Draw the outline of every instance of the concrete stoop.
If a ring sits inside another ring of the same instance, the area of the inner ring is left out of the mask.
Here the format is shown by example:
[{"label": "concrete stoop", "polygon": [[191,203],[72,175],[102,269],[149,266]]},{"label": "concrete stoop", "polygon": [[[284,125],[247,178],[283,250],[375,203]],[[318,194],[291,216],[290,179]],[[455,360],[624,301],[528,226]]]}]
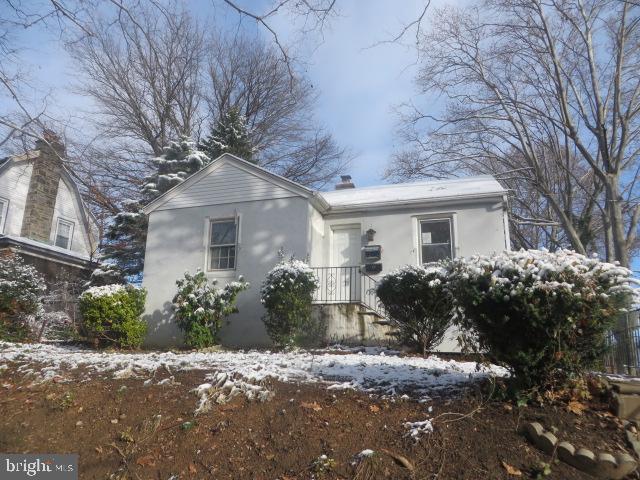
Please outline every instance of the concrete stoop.
[{"label": "concrete stoop", "polygon": [[620,419],[632,421],[640,421],[640,380],[621,381],[617,381],[609,379],[608,382],[612,391],[612,402],[616,414]]}]

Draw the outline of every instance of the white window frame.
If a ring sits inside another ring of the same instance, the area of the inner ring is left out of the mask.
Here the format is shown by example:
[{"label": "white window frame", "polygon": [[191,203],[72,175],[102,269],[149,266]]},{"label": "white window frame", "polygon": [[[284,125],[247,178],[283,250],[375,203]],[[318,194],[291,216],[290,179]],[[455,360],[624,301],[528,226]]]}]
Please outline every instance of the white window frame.
[{"label": "white window frame", "polygon": [[422,236],[422,223],[430,223],[446,221],[449,223],[450,247],[450,259],[454,259],[456,255],[455,234],[455,216],[440,216],[438,217],[421,217],[417,218],[417,249],[418,261],[420,265],[424,265],[422,247],[423,249]]},{"label": "white window frame", "polygon": [[[71,250],[72,245],[73,241],[73,237],[75,228],[75,222],[71,221],[71,220],[60,217],[57,218],[56,229],[55,234],[53,240],[53,245],[67,250]],[[68,224],[70,228],[69,233],[68,243],[67,247],[62,247],[57,244],[57,240],[60,227],[61,224]]]},{"label": "white window frame", "polygon": [[[209,218],[208,223],[206,249],[206,272],[231,272],[236,270],[238,262],[239,244],[239,233],[240,235],[239,226],[240,222],[238,216],[234,217],[218,218]],[[219,223],[228,223],[232,221],[235,225],[235,243],[231,244],[222,244],[212,245],[212,229],[214,224]],[[212,268],[211,265],[212,254],[211,256],[212,249],[218,247],[234,247],[234,260],[232,268]]]},{"label": "white window frame", "polygon": [[0,206],[0,234],[3,234],[6,223],[8,213],[9,199],[2,197],[0,197],[0,202],[2,202],[2,206]]}]

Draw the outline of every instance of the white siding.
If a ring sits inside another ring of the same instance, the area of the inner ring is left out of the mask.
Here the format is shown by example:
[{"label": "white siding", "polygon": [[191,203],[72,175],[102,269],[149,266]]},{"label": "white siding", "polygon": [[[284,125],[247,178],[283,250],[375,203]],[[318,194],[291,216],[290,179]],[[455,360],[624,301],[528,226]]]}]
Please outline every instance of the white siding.
[{"label": "white siding", "polygon": [[159,206],[158,210],[169,210],[179,208],[224,204],[240,202],[284,198],[298,196],[288,190],[278,186],[240,168],[224,163],[219,167],[167,201],[164,205]]},{"label": "white siding", "polygon": [[3,234],[18,236],[20,235],[31,174],[32,172],[32,165],[26,161],[11,165],[0,173],[0,197],[8,199],[9,203],[6,222],[5,222]]},{"label": "white siding", "polygon": [[90,248],[87,244],[87,240],[81,212],[78,211],[77,203],[74,192],[72,191],[63,179],[60,179],[52,223],[50,239],[51,244],[55,244],[55,239],[57,223],[60,218],[74,223],[71,245],[70,251],[90,256]]}]

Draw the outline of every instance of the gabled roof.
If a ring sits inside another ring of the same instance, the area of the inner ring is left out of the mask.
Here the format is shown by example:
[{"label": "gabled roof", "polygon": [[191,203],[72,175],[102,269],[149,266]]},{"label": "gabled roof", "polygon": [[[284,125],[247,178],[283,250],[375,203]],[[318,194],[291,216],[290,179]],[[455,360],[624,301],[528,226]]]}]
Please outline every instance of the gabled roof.
[{"label": "gabled roof", "polygon": [[[97,240],[92,237],[91,223],[97,227],[97,221],[95,217],[85,204],[78,186],[68,169],[63,165],[61,169],[61,176],[72,190],[74,194],[74,199],[76,206],[80,213],[82,221],[85,227],[86,239],[90,248],[95,248],[95,243]],[[7,157],[0,160],[0,175],[4,170],[8,170],[10,166],[20,162],[31,161],[37,159],[40,154],[39,150],[29,150],[23,154]]]},{"label": "gabled roof", "polygon": [[326,210],[328,206],[323,198],[316,192],[298,183],[271,172],[261,167],[229,153],[225,153],[211,162],[211,163],[155,199],[143,208],[143,212],[148,215],[171,199],[223,165],[230,164],[291,192],[295,195],[309,199],[319,210]]},{"label": "gabled roof", "polygon": [[462,200],[501,196],[507,193],[494,177],[487,175],[464,178],[396,184],[359,188],[350,188],[320,193],[330,206],[330,211],[385,205],[389,206],[432,202]]}]

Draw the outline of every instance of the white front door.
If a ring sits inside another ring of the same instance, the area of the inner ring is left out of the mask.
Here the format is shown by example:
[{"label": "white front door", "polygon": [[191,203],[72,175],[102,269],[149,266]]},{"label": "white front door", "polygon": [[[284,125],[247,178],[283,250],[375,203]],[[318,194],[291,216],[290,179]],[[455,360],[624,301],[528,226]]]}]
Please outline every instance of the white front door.
[{"label": "white front door", "polygon": [[359,266],[361,262],[361,230],[360,226],[349,226],[347,227],[333,227],[332,233],[331,267],[343,267],[341,268],[331,268],[331,274],[334,280],[335,287],[333,300],[337,302],[357,302],[360,298],[360,275]]}]

